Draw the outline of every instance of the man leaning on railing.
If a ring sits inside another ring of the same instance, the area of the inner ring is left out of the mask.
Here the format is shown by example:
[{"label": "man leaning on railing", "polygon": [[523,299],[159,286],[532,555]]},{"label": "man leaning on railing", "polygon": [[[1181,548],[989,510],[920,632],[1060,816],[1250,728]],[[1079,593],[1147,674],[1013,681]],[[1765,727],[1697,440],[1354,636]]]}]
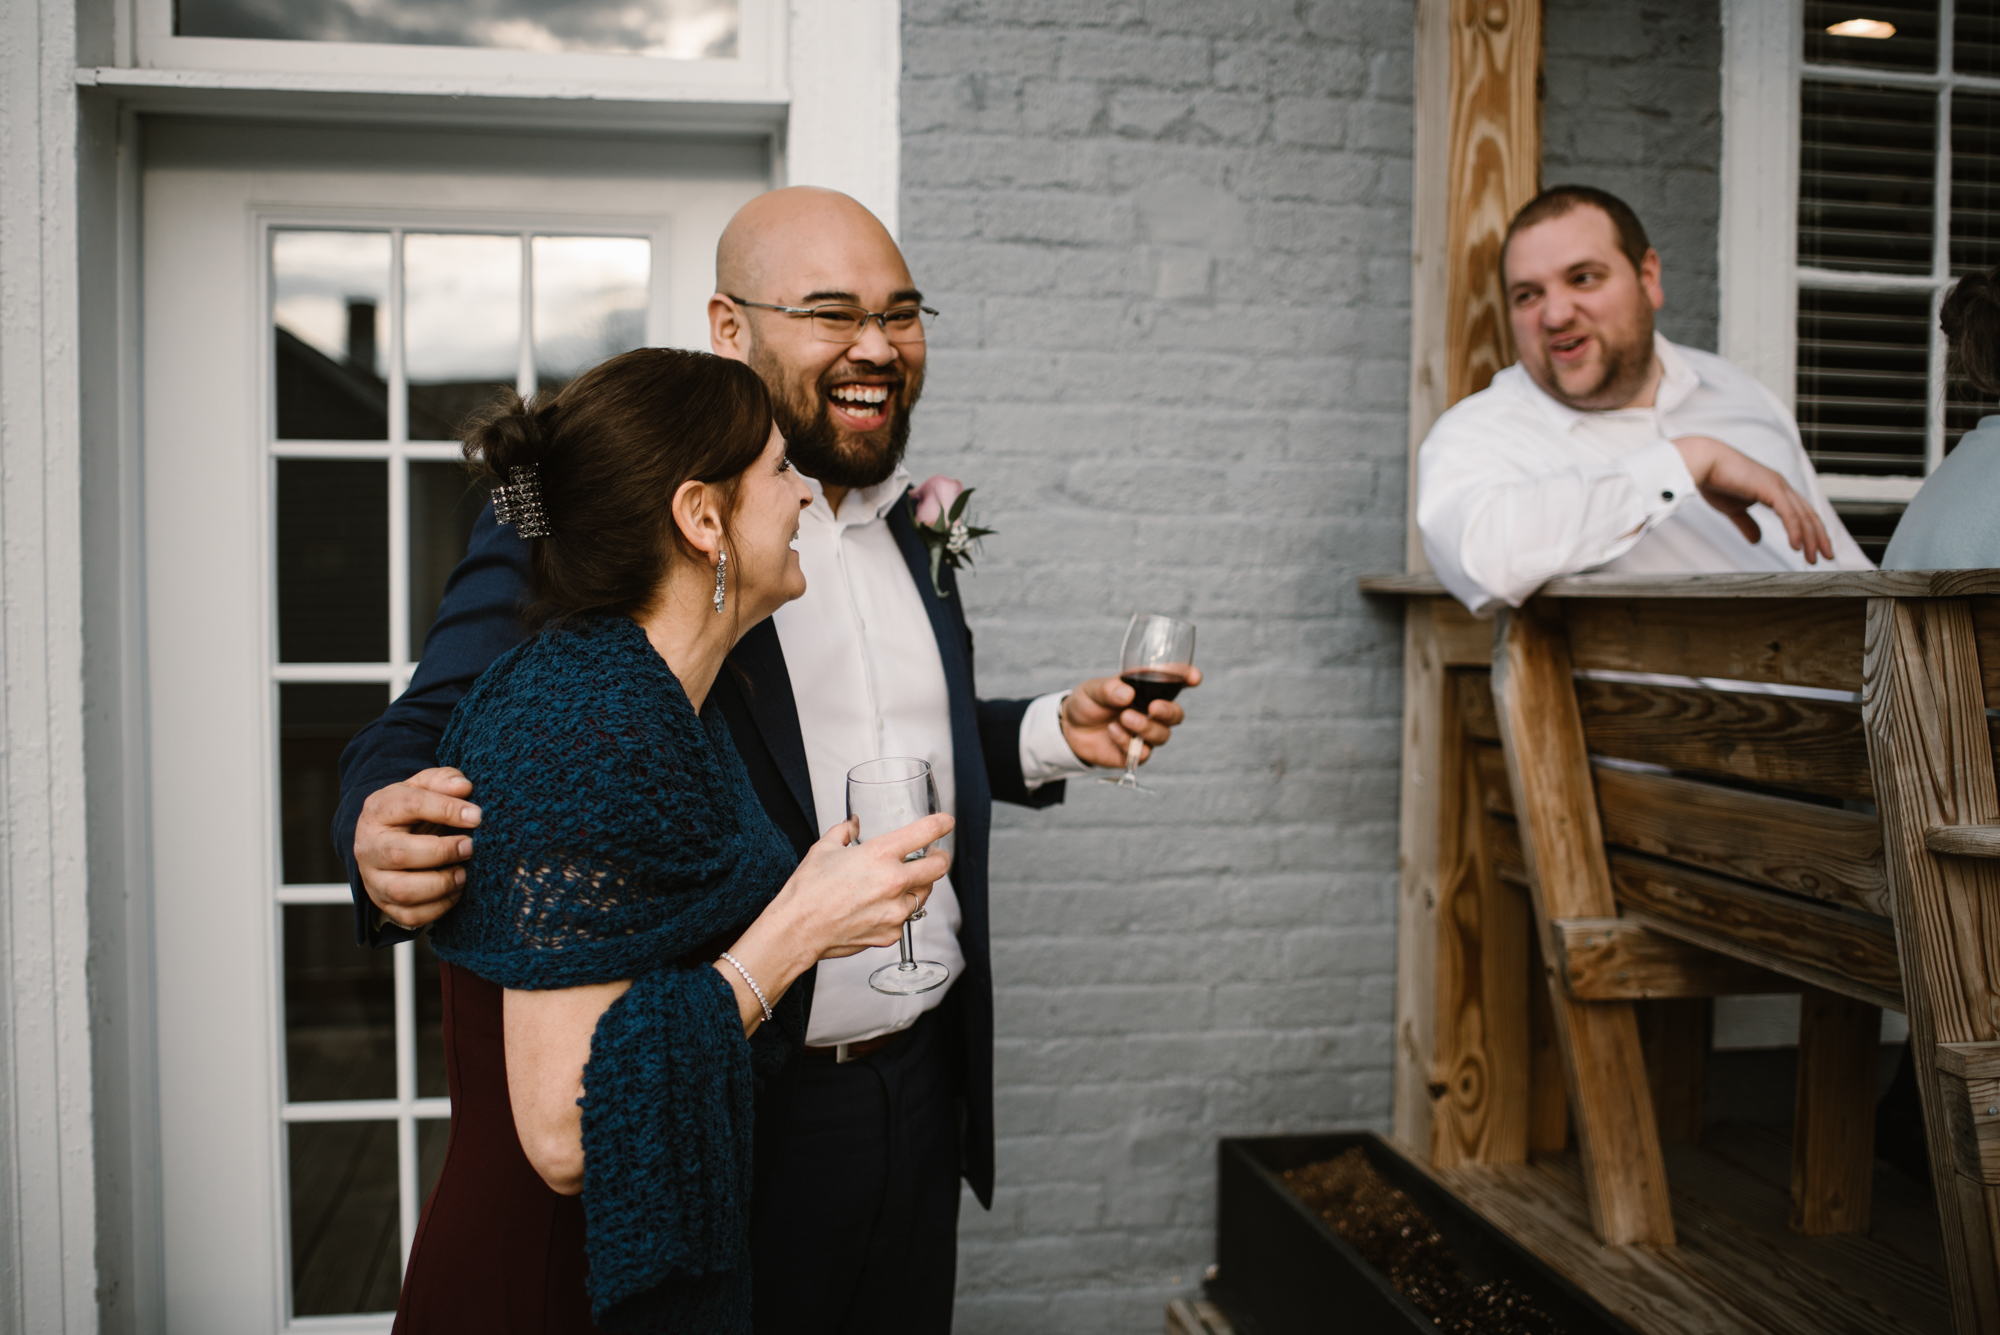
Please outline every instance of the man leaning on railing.
[{"label": "man leaning on railing", "polygon": [[1501,600],[1516,607],[1551,577],[1597,569],[1639,574],[1802,570],[1823,561],[1836,570],[1873,568],[1825,499],[1789,411],[1755,379],[1716,355],[1673,344],[1654,331],[1654,312],[1664,304],[1659,258],[1630,208],[1610,194],[1585,186],[1558,186],[1542,193],[1515,216],[1502,246],[1502,277],[1519,361],[1440,417],[1421,447],[1418,463],[1418,520],[1429,562],[1443,584],[1475,613]]}]

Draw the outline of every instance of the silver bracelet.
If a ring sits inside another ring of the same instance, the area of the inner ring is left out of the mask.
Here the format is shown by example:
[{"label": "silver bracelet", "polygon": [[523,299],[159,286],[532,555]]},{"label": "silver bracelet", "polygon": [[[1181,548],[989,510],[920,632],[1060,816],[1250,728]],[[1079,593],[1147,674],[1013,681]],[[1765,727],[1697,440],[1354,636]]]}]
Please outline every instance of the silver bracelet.
[{"label": "silver bracelet", "polygon": [[725,950],[720,953],[720,958],[727,961],[740,975],[755,995],[763,1011],[763,1018],[766,1023],[773,1021],[774,1013],[759,985],[740,962],[729,951]]}]

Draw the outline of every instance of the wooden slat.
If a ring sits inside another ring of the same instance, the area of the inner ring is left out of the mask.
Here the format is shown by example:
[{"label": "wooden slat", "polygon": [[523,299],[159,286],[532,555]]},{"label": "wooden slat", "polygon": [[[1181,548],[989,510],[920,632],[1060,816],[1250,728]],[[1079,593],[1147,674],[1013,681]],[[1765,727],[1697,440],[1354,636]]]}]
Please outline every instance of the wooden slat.
[{"label": "wooden slat", "polygon": [[[1435,1074],[1431,1161],[1441,1168],[1468,1162],[1520,1162],[1526,1159],[1529,1094],[1528,986],[1531,916],[1526,894],[1498,878],[1481,832],[1488,819],[1479,800],[1477,771],[1461,742],[1456,809],[1461,819],[1457,864],[1439,880]],[[1452,695],[1470,692],[1489,697],[1486,674],[1449,673]]]},{"label": "wooden slat", "polygon": [[1416,484],[1418,451],[1436,420],[1450,404],[1446,371],[1449,249],[1448,201],[1451,187],[1451,0],[1418,0],[1414,5],[1414,48],[1412,64],[1413,133],[1411,162],[1410,367],[1406,469],[1406,569],[1415,573],[1429,569],[1416,516],[1418,497]]},{"label": "wooden slat", "polygon": [[1831,796],[1872,800],[1873,791],[1859,705],[1761,694],[1580,679],[1574,684],[1591,752],[1607,756],[1736,777],[1778,787]]},{"label": "wooden slat", "polygon": [[1578,669],[1598,669],[1787,684],[1860,691],[1865,606],[1857,600],[1795,599],[1568,599],[1563,604],[1573,660]]},{"label": "wooden slat", "polygon": [[1434,600],[1431,610],[1434,634],[1437,640],[1440,661],[1449,668],[1477,668],[1483,676],[1490,666],[1493,634],[1493,621],[1473,617],[1457,599],[1445,597]]},{"label": "wooden slat", "polygon": [[1500,732],[1490,687],[1490,671],[1460,669],[1453,672],[1460,721],[1468,736],[1474,740],[1491,744],[1497,754]]},{"label": "wooden slat", "polygon": [[1878,820],[1862,813],[1670,776],[1636,772],[1600,765],[1594,768],[1606,842],[1746,880],[1886,917],[1890,911]]},{"label": "wooden slat", "polygon": [[1636,855],[1614,853],[1610,863],[1618,901],[1627,914],[1659,930],[1806,983],[1892,1009],[1903,1008],[1902,985],[1892,927],[1887,920],[1851,913]]},{"label": "wooden slat", "polygon": [[1925,832],[1924,845],[1929,851],[1939,854],[2000,859],[2000,825],[1971,824],[1967,825],[1943,825],[1932,827]]},{"label": "wooden slat", "polygon": [[[1560,622],[1551,610],[1531,605],[1501,615],[1505,620],[1496,635],[1493,683],[1538,926],[1546,941],[1552,919],[1614,916],[1614,903],[1570,663]],[[1597,1236],[1609,1244],[1672,1245],[1674,1233],[1665,1175],[1631,1003],[1577,1001],[1551,977],[1550,996]]]},{"label": "wooden slat", "polygon": [[[1925,572],[1889,570],[1658,575],[1590,574],[1561,577],[1544,584],[1537,595],[1544,598],[1876,598],[1962,598],[2000,595],[2000,568]],[[1431,574],[1389,574],[1362,577],[1357,584],[1365,592],[1399,596],[1434,596],[1447,593],[1442,584]]]},{"label": "wooden slat", "polygon": [[1712,1000],[1703,996],[1653,1000],[1637,1008],[1656,1125],[1663,1147],[1697,1141],[1702,1127],[1705,1057],[1710,1045]]},{"label": "wooden slat", "polygon": [[1881,1009],[1823,989],[1810,988],[1803,992],[1795,1098],[1791,1228],[1808,1235],[1868,1232],[1874,1161],[1874,1132],[1877,1072],[1880,1049]]},{"label": "wooden slat", "polygon": [[1967,1080],[2000,1079],[2000,1042],[1944,1043],[1936,1046],[1936,1061],[1939,1069]]},{"label": "wooden slat", "polygon": [[1940,1076],[1940,1087],[1947,1092],[1945,1108],[1952,1153],[1960,1181],[1986,1186],[2000,1185],[2000,1078],[1968,1078],[1945,1071]]},{"label": "wooden slat", "polygon": [[1219,1308],[1210,1302],[1175,1299],[1167,1305],[1166,1323],[1168,1335],[1234,1335],[1235,1328]]},{"label": "wooden slat", "polygon": [[1463,789],[1458,783],[1462,730],[1455,715],[1449,676],[1440,657],[1431,600],[1410,603],[1405,616],[1404,687],[1397,952],[1398,956],[1393,1078],[1392,1133],[1408,1153],[1428,1162],[1432,1147],[1437,1019],[1438,899],[1442,868],[1457,866],[1461,821],[1455,807]]},{"label": "wooden slat", "polygon": [[1530,974],[1537,984],[1529,988],[1530,1092],[1528,1143],[1530,1153],[1560,1153],[1568,1147],[1568,1108],[1563,1063],[1550,1000],[1549,971],[1545,963],[1538,934],[1530,932]]},{"label": "wooden slat", "polygon": [[[1923,845],[1926,832],[1936,827],[2000,823],[2000,808],[1972,607],[1962,600],[1929,602],[1881,599],[1869,606],[1865,655],[1867,731],[1872,760],[1881,779],[1878,801],[1899,946],[1904,962],[1912,1051],[1933,1054],[1938,1045],[2000,1041],[2000,864],[1983,858],[1938,858]],[[1930,1062],[1918,1061],[1917,1068],[1957,1328],[1962,1332],[2000,1330],[2000,1188],[1963,1175],[1953,1153],[1951,1102],[1964,1096]]]},{"label": "wooden slat", "polygon": [[1797,992],[1800,982],[1652,929],[1628,917],[1554,919],[1551,934],[1561,977],[1572,998],[1590,1001],[1703,998],[1725,995]]},{"label": "wooden slat", "polygon": [[1983,698],[1987,709],[2000,708],[2000,597],[1986,596],[1967,599],[1972,620],[1980,668]]}]

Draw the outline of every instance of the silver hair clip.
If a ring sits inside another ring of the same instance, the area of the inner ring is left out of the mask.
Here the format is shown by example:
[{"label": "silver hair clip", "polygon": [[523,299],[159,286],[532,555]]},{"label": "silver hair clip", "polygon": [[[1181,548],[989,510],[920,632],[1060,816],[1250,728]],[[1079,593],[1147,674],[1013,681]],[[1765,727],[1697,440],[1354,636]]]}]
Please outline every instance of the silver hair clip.
[{"label": "silver hair clip", "polygon": [[544,510],[537,468],[533,465],[512,467],[509,471],[510,484],[493,488],[491,492],[497,523],[515,526],[521,539],[552,537],[552,532]]}]

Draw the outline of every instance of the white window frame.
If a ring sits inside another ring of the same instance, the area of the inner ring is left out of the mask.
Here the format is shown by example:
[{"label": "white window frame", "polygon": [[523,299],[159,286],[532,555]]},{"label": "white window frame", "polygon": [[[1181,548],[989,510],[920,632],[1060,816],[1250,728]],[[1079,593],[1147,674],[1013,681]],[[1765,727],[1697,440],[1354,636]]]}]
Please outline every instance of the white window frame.
[{"label": "white window frame", "polygon": [[[1803,63],[1803,0],[1723,0],[1721,213],[1718,240],[1720,316],[1717,346],[1722,355],[1753,373],[1789,407],[1795,405],[1798,289],[1929,293],[1932,313],[1925,465],[1926,476],[1943,461],[1945,440],[1944,339],[1934,316],[1951,281],[1949,246],[1950,206],[1951,96],[1958,89],[2000,93],[2000,79],[1949,73],[1954,0],[1939,0],[1939,68],[1927,74]],[[1934,92],[1937,98],[1933,267],[1929,276],[1889,276],[1800,267],[1796,261],[1801,83],[1808,75]],[[1820,474],[1825,493],[1834,503],[1908,503],[1925,478]]]},{"label": "white window frame", "polygon": [[492,48],[289,40],[183,37],[173,32],[173,0],[134,0],[135,65],[144,69],[199,70],[233,74],[291,76],[302,90],[349,82],[355,79],[409,81],[419,87],[399,89],[459,95],[504,91],[511,97],[555,97],[608,91],[650,99],[766,100],[782,93],[788,7],[782,0],[739,0],[738,55],[723,59],[672,59],[619,54],[535,52]]}]

